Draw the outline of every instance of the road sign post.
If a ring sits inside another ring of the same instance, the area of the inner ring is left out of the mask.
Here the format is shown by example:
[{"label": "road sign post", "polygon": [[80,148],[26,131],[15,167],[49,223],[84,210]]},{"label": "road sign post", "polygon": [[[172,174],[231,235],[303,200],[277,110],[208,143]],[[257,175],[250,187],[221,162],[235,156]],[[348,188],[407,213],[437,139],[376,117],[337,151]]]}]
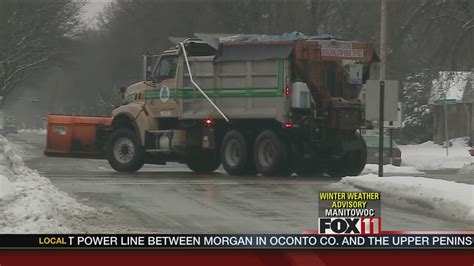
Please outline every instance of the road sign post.
[{"label": "road sign post", "polygon": [[398,102],[398,92],[399,82],[395,80],[367,80],[365,85],[366,93],[366,98],[365,102],[366,110],[366,120],[371,121],[378,121],[379,125],[379,147],[378,152],[379,176],[383,177],[383,168],[384,156],[383,151],[384,145],[384,135],[385,121],[396,121],[401,120],[398,116],[402,113],[398,112],[400,108]]},{"label": "road sign post", "polygon": [[390,162],[392,165],[393,159],[393,127],[389,127],[389,154]]},{"label": "road sign post", "polygon": [[379,152],[378,161],[378,175],[379,177],[383,177],[383,162],[384,156],[383,152],[384,144],[384,113],[385,91],[385,81],[381,80],[383,81],[380,81],[380,88],[379,109],[379,145],[378,154]]},{"label": "road sign post", "polygon": [[453,105],[457,103],[457,100],[455,99],[441,99],[443,100],[439,100],[435,101],[435,104],[442,105],[443,105],[444,115],[444,130],[445,142],[446,156],[449,156],[449,146],[448,127],[448,110],[447,106],[449,105]]},{"label": "road sign post", "polygon": [[444,124],[445,132],[445,139],[446,155],[448,158],[449,154],[449,148],[448,127],[448,122],[447,115],[448,117],[447,110],[447,104],[444,104],[444,110],[445,126]]}]

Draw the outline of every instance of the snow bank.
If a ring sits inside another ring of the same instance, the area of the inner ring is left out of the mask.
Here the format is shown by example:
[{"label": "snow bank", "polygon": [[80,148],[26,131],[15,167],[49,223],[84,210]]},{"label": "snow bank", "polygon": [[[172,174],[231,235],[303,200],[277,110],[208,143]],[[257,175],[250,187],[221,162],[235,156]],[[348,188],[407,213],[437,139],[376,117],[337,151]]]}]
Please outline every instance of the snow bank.
[{"label": "snow bank", "polygon": [[13,191],[13,187],[10,182],[5,176],[1,175],[0,176],[0,200],[3,196],[4,197],[9,194]]},{"label": "snow bank", "polygon": [[465,164],[458,172],[458,174],[472,174],[474,177],[474,163],[470,163],[472,164]]},{"label": "snow bank", "polygon": [[379,177],[373,174],[354,177],[346,177],[337,183],[329,186],[333,189],[344,190],[352,190],[357,189],[364,190],[379,191],[382,195],[382,202],[386,204],[392,204],[404,207],[409,207],[424,212],[428,212],[433,215],[456,220],[466,220],[470,222],[474,221],[474,185],[443,180],[411,176],[401,176]]},{"label": "snow bank", "polygon": [[[391,174],[422,174],[425,173],[417,170],[413,167],[409,166],[402,166],[400,167],[389,164],[390,165],[384,165],[384,173]],[[378,165],[376,164],[366,164],[366,165],[362,173],[362,174],[377,173],[378,173]]]},{"label": "snow bank", "polygon": [[66,193],[59,190],[46,178],[41,176],[36,172],[25,166],[23,160],[13,150],[6,139],[0,136],[0,233],[69,233],[78,225],[83,224],[84,220],[94,216],[94,209],[80,203],[76,200],[72,198]]},{"label": "snow bank", "polygon": [[46,135],[47,134],[47,130],[45,129],[20,129],[19,132],[22,133],[35,133],[43,135]]},{"label": "snow bank", "polygon": [[402,151],[402,165],[411,166],[418,170],[429,170],[446,169],[450,168],[459,169],[465,165],[474,162],[474,157],[470,156],[468,152],[469,148],[464,138],[459,138],[451,140],[453,146],[449,148],[449,156],[446,156],[446,149],[439,145],[435,144],[431,141],[416,145],[398,145],[400,150]]}]

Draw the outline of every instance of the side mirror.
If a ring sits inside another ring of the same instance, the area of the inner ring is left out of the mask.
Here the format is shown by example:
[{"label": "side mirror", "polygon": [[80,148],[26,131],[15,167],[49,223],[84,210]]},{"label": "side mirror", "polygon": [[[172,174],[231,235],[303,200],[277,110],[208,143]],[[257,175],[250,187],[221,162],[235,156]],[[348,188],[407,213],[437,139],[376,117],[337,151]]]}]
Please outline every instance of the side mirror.
[{"label": "side mirror", "polygon": [[153,57],[148,53],[147,53],[143,55],[143,81],[145,82],[154,80],[152,78],[152,65],[151,67]]}]

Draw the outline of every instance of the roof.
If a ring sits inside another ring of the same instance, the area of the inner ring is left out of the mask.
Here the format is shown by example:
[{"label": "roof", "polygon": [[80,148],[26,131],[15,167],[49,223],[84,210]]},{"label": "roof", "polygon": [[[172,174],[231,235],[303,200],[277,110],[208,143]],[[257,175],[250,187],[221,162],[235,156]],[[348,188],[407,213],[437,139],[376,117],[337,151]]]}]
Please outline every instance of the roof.
[{"label": "roof", "polygon": [[472,90],[474,85],[472,81],[474,78],[474,73],[466,71],[440,71],[437,78],[432,81],[432,84],[429,102],[431,104],[435,103],[438,100],[449,99],[453,99],[459,102],[468,101],[474,101],[474,99],[469,99],[467,96],[468,92]]}]

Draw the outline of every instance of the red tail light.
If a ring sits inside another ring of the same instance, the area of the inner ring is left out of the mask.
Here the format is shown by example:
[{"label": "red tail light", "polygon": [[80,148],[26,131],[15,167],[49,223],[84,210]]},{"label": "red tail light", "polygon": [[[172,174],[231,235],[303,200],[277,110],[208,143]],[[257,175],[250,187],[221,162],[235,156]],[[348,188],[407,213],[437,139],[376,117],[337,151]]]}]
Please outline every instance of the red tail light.
[{"label": "red tail light", "polygon": [[401,151],[398,149],[394,149],[393,152],[393,158],[401,158]]},{"label": "red tail light", "polygon": [[288,122],[289,123],[285,123],[283,126],[284,128],[289,129],[294,127],[294,125],[293,124]]},{"label": "red tail light", "polygon": [[204,126],[206,127],[210,127],[214,126],[215,122],[214,120],[210,118],[206,118],[205,120],[204,118]]},{"label": "red tail light", "polygon": [[285,96],[290,96],[291,92],[291,88],[288,84],[284,89],[284,92]]}]

